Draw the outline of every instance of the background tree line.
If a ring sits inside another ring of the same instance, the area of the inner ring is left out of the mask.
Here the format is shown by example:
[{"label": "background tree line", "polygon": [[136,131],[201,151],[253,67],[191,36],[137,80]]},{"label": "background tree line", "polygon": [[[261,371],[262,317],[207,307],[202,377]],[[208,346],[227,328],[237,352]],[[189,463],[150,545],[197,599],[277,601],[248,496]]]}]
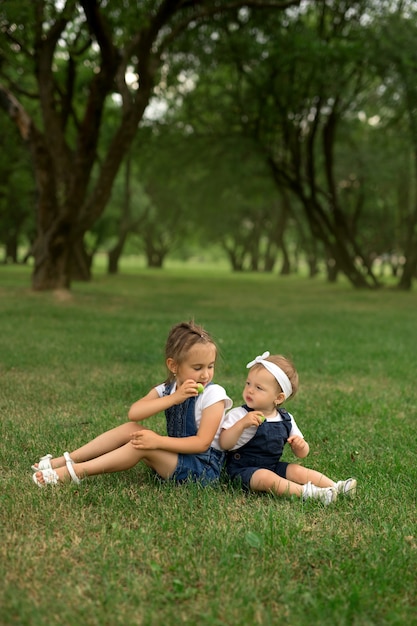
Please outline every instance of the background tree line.
[{"label": "background tree line", "polygon": [[139,3],[126,0],[98,1],[10,0],[0,6],[0,122],[0,239],[8,259],[18,260],[18,245],[27,242],[34,260],[33,287],[39,289],[69,288],[73,278],[89,278],[92,259],[97,250],[108,250],[110,271],[115,273],[125,246],[135,246],[145,254],[149,266],[161,267],[167,255],[218,246],[224,251],[233,270],[273,271],[280,260],[280,273],[295,272],[299,258],[307,261],[312,277],[324,265],[330,281],[342,272],[355,287],[375,288],[384,283],[380,268],[388,265],[399,288],[410,289],[417,273],[417,98],[416,5],[410,1],[233,1],[149,0]]}]

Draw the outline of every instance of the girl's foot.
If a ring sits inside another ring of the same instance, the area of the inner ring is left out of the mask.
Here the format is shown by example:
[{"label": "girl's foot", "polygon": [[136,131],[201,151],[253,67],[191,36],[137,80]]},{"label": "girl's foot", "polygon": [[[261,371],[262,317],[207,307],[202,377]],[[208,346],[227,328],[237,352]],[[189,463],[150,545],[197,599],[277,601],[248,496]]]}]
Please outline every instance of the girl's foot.
[{"label": "girl's foot", "polygon": [[81,481],[76,473],[71,460],[67,460],[65,466],[56,469],[50,468],[37,471],[33,475],[33,480],[39,487],[43,487],[47,485],[53,485],[59,482],[67,482],[71,481],[79,484]]},{"label": "girl's foot", "polygon": [[39,462],[32,465],[32,470],[35,472],[48,469],[56,469],[64,466],[68,462],[73,462],[68,452],[65,452],[63,456],[55,458],[50,454],[43,456],[39,461]]}]

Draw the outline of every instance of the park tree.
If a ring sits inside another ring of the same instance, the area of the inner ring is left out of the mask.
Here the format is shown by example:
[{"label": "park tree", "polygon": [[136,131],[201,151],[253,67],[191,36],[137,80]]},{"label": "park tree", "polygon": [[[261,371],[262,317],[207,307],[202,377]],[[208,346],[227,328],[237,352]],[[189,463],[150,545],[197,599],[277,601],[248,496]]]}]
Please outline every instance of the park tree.
[{"label": "park tree", "polygon": [[[74,267],[87,277],[89,272],[84,247],[84,236],[102,214],[109,200],[114,180],[158,85],[170,71],[171,52],[175,43],[177,54],[183,41],[185,46],[182,61],[186,65],[196,30],[226,13],[235,14],[241,6],[280,12],[300,1],[226,0],[220,3],[215,0],[147,0],[143,2],[115,0],[108,2],[97,0],[10,0],[2,5],[0,13],[1,48],[0,69],[0,104],[18,128],[32,155],[38,191],[36,214],[37,236],[33,249],[34,261],[32,288],[41,290],[70,287]],[[109,141],[104,140],[102,130],[106,122],[106,108],[110,100],[119,100],[119,121]]]},{"label": "park tree", "polygon": [[244,137],[227,137],[225,133],[220,141],[213,141],[213,137],[196,137],[190,140],[200,147],[200,177],[193,193],[194,202],[199,208],[199,229],[201,241],[210,241],[221,245],[234,271],[273,271],[279,256],[284,259],[282,267],[283,273],[289,273],[290,265],[285,236],[288,224],[288,214],[286,200],[278,194],[265,162],[260,156],[255,145]]},{"label": "park tree", "polygon": [[148,267],[161,268],[168,254],[175,254],[184,248],[184,242],[191,242],[198,224],[200,211],[193,201],[193,190],[201,168],[198,157],[189,142],[188,138],[167,123],[156,123],[140,129],[135,140],[133,149],[137,166],[145,192],[149,201],[141,216],[140,227],[136,229],[136,237],[140,242],[141,249],[145,256]]},{"label": "park tree", "polygon": [[[235,156],[241,180],[242,193],[228,184],[227,193],[230,203],[241,202],[236,212],[240,215],[232,235],[226,228],[224,245],[234,267],[244,268],[245,255],[250,255],[250,269],[260,268],[257,258],[263,224],[267,233],[276,232],[276,241],[285,242],[280,233],[287,222],[288,208],[304,209],[304,222],[308,223],[309,236],[298,214],[292,216],[294,223],[302,227],[302,241],[319,240],[331,266],[345,273],[355,287],[375,286],[377,282],[365,254],[360,249],[350,220],[340,201],[336,177],[336,164],[337,129],[350,110],[357,94],[364,86],[357,10],[349,12],[346,3],[307,4],[290,14],[272,14],[267,23],[261,16],[242,11],[232,20],[208,24],[210,38],[202,31],[198,31],[200,54],[194,57],[190,78],[195,77],[195,88],[184,95],[184,123],[197,137],[203,135],[222,146],[227,136],[241,137],[241,143],[246,142],[254,158],[268,165],[270,178],[276,183],[275,195],[265,188],[265,196],[275,197],[275,201],[263,212],[256,215],[254,203],[251,218],[241,197],[249,198],[244,188],[247,178],[254,176],[250,165],[246,171],[240,155]],[[310,255],[318,246],[309,245]],[[277,232],[271,221],[279,225]]]},{"label": "park tree", "polygon": [[113,184],[111,197],[103,213],[86,235],[85,240],[86,253],[89,260],[89,266],[93,264],[94,256],[100,251],[105,251],[107,255],[107,273],[116,275],[119,271],[119,263],[128,241],[136,232],[140,232],[144,214],[149,204],[149,199],[144,190],[137,173],[138,168],[130,150],[126,155]]},{"label": "park tree", "polygon": [[[200,41],[201,54],[195,59],[194,75],[199,77],[196,88],[185,97],[186,114],[196,134],[205,133],[220,141],[226,132],[252,140],[253,151],[268,163],[278,191],[291,194],[293,215],[314,272],[316,252],[324,254],[330,280],[342,271],[355,287],[377,287],[380,283],[373,269],[374,258],[403,250],[406,261],[400,284],[410,287],[409,277],[415,273],[416,245],[415,226],[416,212],[412,201],[414,184],[407,179],[409,154],[415,154],[415,46],[415,30],[410,3],[398,3],[404,13],[391,15],[395,2],[381,6],[368,1],[350,3],[338,2],[305,5],[291,14],[273,14],[267,24],[242,12],[233,21],[211,24],[210,46]],[[405,119],[409,122],[408,135],[404,133]],[[198,102],[202,100],[209,104],[203,109]],[[304,214],[301,220],[298,211],[301,204]],[[203,76],[200,70],[202,64],[207,69]],[[394,19],[398,26],[389,28]]]},{"label": "park tree", "polygon": [[[276,37],[269,36],[260,21],[256,41],[260,42],[258,55],[253,55],[251,64],[240,62],[239,54],[247,37],[248,24],[229,34],[230,45],[235,52],[236,83],[239,87],[237,101],[243,131],[257,141],[264,154],[278,188],[284,188],[293,194],[304,209],[304,216],[313,238],[321,242],[327,258],[336,270],[343,272],[355,287],[377,286],[377,281],[356,237],[345,206],[341,201],[337,175],[336,149],[339,129],[344,117],[349,115],[359,93],[366,88],[366,77],[362,67],[361,46],[364,28],[358,24],[360,16],[355,9],[356,2],[350,7],[345,3],[322,3],[319,7],[315,7],[289,20],[274,15]],[[263,54],[262,64],[258,61],[262,48]]]},{"label": "park tree", "polygon": [[[183,92],[175,97],[176,107],[171,107],[164,122],[187,142],[181,152],[188,157],[188,163],[184,163],[184,176],[192,178],[187,185],[190,201],[194,206],[189,215],[203,244],[219,244],[224,251],[234,271],[273,271],[278,258],[282,258],[281,273],[289,273],[291,264],[288,249],[288,230],[295,223],[288,210],[291,201],[284,189],[275,186],[262,150],[254,139],[244,133],[240,121],[240,111],[236,111],[236,101],[234,90],[239,90],[233,65],[234,55],[223,47],[216,49],[218,38],[222,37],[223,26],[218,23],[209,25],[199,39],[200,54],[192,58],[187,75],[182,72]],[[173,85],[167,84],[161,96],[166,102],[172,98]],[[249,60],[252,53],[250,37],[248,35],[246,53]],[[236,21],[247,20],[247,11],[235,17]],[[229,21],[229,27],[235,29],[235,21]]]},{"label": "park tree", "polygon": [[[30,248],[35,232],[33,205],[36,201],[36,194],[31,163],[27,152],[20,143],[18,134],[16,129],[7,123],[2,123],[3,129],[0,135],[0,242],[4,247],[4,263],[16,263],[22,261],[19,255],[19,246]],[[4,121],[5,115],[0,111],[0,121]]]},{"label": "park tree", "polygon": [[[381,83],[379,94],[380,108],[379,106],[380,124],[384,131],[392,133],[393,126],[408,145],[408,150],[400,152],[400,167],[397,173],[396,182],[392,187],[397,194],[397,218],[396,229],[392,232],[394,244],[399,244],[396,251],[400,254],[400,245],[404,261],[398,284],[399,288],[406,290],[410,289],[414,280],[417,276],[417,92],[417,55],[415,43],[417,35],[415,3],[392,3],[391,11],[379,17],[373,32],[372,47],[373,54],[370,58],[371,66]],[[394,145],[398,145],[398,138],[390,137]]]}]

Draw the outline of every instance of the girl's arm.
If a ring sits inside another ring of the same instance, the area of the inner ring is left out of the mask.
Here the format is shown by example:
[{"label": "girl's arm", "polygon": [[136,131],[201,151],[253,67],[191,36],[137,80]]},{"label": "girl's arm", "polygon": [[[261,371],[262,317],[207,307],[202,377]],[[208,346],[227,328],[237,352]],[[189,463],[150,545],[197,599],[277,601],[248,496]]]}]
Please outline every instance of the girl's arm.
[{"label": "girl's arm", "polygon": [[144,397],[136,401],[130,408],[128,414],[129,421],[141,421],[167,409],[174,405],[180,404],[190,397],[198,395],[197,389],[195,381],[190,379],[185,381],[174,393],[167,396],[160,397],[154,388]]},{"label": "girl's arm", "polygon": [[228,429],[222,429],[219,440],[220,445],[223,450],[229,450],[235,446],[245,429],[254,426],[259,426],[261,422],[262,413],[258,411],[251,411],[246,414]]},{"label": "girl's arm", "polygon": [[222,400],[203,410],[201,421],[197,434],[194,436],[179,438],[160,435],[150,430],[144,429],[133,433],[131,441],[133,446],[137,449],[162,450],[185,454],[195,454],[207,451],[211,444],[219,427],[222,418],[224,413],[224,401]]}]

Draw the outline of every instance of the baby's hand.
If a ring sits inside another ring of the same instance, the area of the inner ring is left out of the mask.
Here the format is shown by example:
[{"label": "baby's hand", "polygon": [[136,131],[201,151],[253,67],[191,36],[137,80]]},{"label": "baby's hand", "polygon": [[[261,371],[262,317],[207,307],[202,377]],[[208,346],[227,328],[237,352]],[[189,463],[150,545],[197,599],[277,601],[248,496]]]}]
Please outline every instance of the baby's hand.
[{"label": "baby's hand", "polygon": [[306,443],[304,439],[298,435],[294,435],[294,436],[288,438],[288,442],[294,452],[299,452],[303,450],[303,449],[306,445]]},{"label": "baby's hand", "polygon": [[245,422],[245,428],[248,428],[252,426],[257,426],[257,427],[262,424],[265,420],[266,419],[262,413],[263,412],[257,411],[250,411],[252,412],[248,412],[244,418]]}]

